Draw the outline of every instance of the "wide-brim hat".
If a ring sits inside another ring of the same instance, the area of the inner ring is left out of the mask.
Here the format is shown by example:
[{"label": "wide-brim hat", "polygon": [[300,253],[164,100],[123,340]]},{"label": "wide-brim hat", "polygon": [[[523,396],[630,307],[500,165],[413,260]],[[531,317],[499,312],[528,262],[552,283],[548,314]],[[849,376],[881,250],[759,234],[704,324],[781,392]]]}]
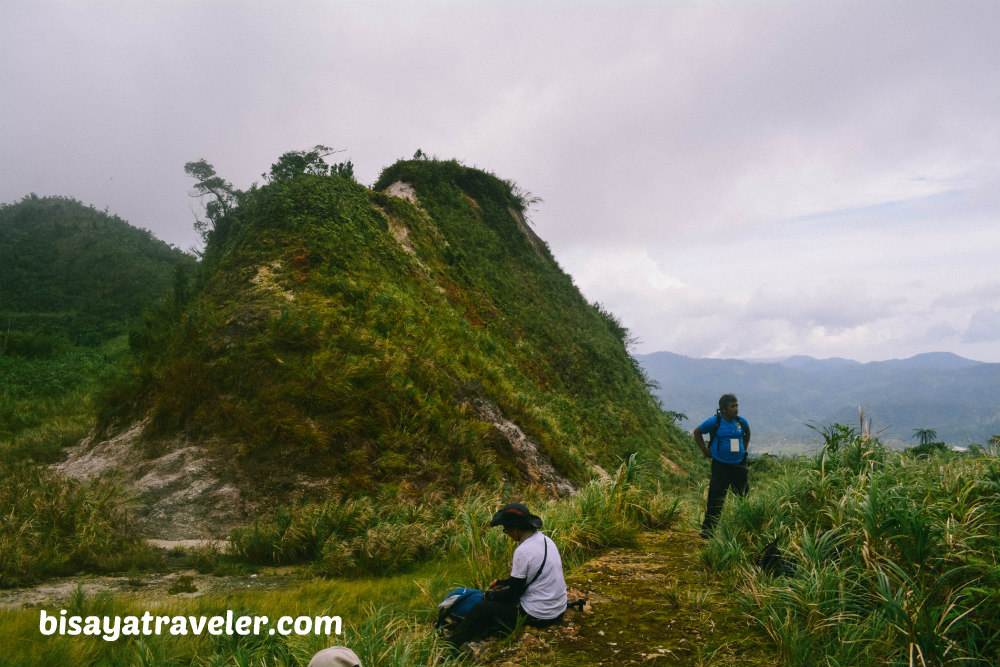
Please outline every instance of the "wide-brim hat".
[{"label": "wide-brim hat", "polygon": [[541,518],[531,513],[526,506],[520,503],[510,503],[503,506],[493,517],[490,523],[490,526],[502,525],[506,527],[512,527],[533,530],[537,530],[542,528],[543,523]]}]

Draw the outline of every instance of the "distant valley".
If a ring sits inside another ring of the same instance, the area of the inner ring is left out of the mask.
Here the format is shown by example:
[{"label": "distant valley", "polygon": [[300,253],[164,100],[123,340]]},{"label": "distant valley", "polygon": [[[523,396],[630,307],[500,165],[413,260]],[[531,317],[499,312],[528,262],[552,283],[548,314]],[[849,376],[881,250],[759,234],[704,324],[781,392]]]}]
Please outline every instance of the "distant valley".
[{"label": "distant valley", "polygon": [[965,446],[972,442],[984,443],[1000,431],[1000,407],[995,400],[1000,393],[1000,364],[977,362],[948,353],[926,353],[906,359],[864,363],[838,358],[821,360],[803,355],[766,363],[725,359],[697,359],[666,352],[635,356],[650,378],[660,386],[654,391],[667,410],[685,414],[689,419],[680,423],[687,431],[715,412],[719,395],[733,391],[740,398],[741,414],[750,420],[757,451],[799,450],[819,439],[819,434],[806,426],[840,423],[857,428],[859,405],[872,417],[874,430],[884,429],[883,440],[896,447],[914,445],[914,429],[934,429],[939,440],[955,446]]}]

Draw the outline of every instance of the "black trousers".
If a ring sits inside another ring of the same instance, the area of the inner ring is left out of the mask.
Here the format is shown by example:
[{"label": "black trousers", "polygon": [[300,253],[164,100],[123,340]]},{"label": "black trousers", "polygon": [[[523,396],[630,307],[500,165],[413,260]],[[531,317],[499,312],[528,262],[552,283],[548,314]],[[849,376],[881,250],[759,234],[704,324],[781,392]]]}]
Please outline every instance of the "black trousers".
[{"label": "black trousers", "polygon": [[701,530],[702,536],[710,536],[716,525],[722,510],[727,493],[731,488],[734,493],[742,497],[748,493],[748,471],[745,457],[741,463],[724,463],[713,458],[711,466],[711,477],[709,486],[706,512]]},{"label": "black trousers", "polygon": [[466,642],[471,641],[503,632],[511,632],[516,626],[520,618],[525,619],[525,624],[532,627],[543,628],[561,622],[563,614],[553,619],[537,619],[526,612],[519,606],[513,606],[508,603],[489,601],[484,601],[475,605],[447,638],[447,642],[456,647],[460,646]]}]

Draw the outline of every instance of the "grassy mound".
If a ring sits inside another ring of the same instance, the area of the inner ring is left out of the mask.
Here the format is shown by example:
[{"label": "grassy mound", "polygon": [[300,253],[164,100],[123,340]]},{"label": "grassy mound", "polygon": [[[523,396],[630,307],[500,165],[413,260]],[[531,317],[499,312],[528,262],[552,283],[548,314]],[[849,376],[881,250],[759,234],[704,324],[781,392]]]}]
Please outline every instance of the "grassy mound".
[{"label": "grassy mound", "polygon": [[[683,437],[649,393],[645,377],[626,349],[627,331],[608,313],[586,301],[524,222],[523,200],[512,185],[489,174],[451,162],[416,160],[390,166],[371,191],[334,169],[274,170],[267,184],[236,194],[215,212],[199,277],[178,301],[147,315],[129,338],[138,360],[131,383],[107,398],[108,423],[129,414],[152,414],[151,432],[237,442],[243,463],[266,462],[261,473],[299,471],[336,480],[336,491],[374,493],[385,487],[407,494],[522,479],[523,469],[508,440],[484,413],[483,405],[496,405],[504,423],[516,424],[560,474],[580,485],[591,477],[593,464],[611,470],[636,451],[653,464],[652,477],[662,477],[695,465],[676,445]],[[417,204],[382,191],[400,180],[415,190]]]}]

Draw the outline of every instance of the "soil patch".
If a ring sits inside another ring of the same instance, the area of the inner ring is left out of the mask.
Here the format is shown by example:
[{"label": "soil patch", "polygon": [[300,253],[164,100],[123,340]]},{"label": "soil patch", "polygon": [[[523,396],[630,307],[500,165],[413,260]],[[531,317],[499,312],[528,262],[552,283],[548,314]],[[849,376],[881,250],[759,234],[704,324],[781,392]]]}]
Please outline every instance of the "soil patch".
[{"label": "soil patch", "polygon": [[543,630],[528,629],[516,643],[500,642],[484,648],[477,664],[505,667],[650,665],[656,667],[685,666],[779,665],[775,644],[755,620],[734,607],[731,590],[719,583],[716,575],[700,561],[703,543],[695,531],[668,531],[641,535],[638,548],[616,549],[582,565],[567,576],[570,600],[587,598],[583,612],[569,611],[562,625]]},{"label": "soil patch", "polygon": [[220,576],[205,574],[189,569],[182,569],[165,572],[146,572],[123,575],[80,575],[50,579],[37,586],[0,590],[0,608],[67,608],[79,587],[88,599],[103,593],[112,594],[117,598],[129,598],[153,605],[177,599],[198,597],[211,594],[223,594],[236,591],[262,591],[278,590],[298,585],[303,581],[301,570],[293,567],[266,567],[249,574],[234,576]]}]

